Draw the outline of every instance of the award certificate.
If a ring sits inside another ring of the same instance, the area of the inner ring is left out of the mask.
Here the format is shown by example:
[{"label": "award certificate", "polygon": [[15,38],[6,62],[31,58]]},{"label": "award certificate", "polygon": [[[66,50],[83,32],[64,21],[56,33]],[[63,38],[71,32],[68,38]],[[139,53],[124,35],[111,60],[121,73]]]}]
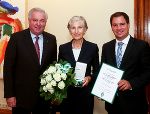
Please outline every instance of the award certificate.
[{"label": "award certificate", "polygon": [[97,78],[91,93],[96,96],[99,97],[104,100],[112,104],[116,93],[118,87],[118,83],[121,79],[124,72],[125,71],[123,71],[119,69],[104,63],[103,63],[101,67],[100,71]]}]

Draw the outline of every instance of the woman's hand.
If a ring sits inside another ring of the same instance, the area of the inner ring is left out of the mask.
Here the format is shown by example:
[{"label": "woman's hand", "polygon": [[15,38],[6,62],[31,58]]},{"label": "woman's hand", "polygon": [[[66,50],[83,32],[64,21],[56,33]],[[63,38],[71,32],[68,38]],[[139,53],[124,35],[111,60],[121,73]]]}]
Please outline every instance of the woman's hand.
[{"label": "woman's hand", "polygon": [[89,76],[85,76],[84,78],[82,87],[87,86],[90,81],[91,81],[91,77]]}]

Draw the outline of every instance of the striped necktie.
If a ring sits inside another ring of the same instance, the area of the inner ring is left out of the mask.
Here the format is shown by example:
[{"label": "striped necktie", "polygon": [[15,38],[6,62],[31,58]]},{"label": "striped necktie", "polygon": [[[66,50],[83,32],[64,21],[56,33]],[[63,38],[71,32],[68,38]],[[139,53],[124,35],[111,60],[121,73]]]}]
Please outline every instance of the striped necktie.
[{"label": "striped necktie", "polygon": [[118,42],[118,46],[117,50],[116,59],[117,66],[119,69],[122,59],[122,50],[123,42]]},{"label": "striped necktie", "polygon": [[36,51],[39,61],[40,64],[40,53],[39,42],[38,44],[39,37],[35,37],[36,39],[35,43],[34,43]]}]

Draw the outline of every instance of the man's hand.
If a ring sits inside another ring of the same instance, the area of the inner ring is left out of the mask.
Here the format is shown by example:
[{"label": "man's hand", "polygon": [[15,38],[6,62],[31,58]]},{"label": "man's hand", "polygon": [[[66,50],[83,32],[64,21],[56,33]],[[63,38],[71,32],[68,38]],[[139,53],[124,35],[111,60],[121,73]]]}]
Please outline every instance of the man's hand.
[{"label": "man's hand", "polygon": [[123,91],[132,89],[131,85],[130,85],[129,81],[125,80],[121,80],[118,82],[118,86],[119,90]]},{"label": "man's hand", "polygon": [[6,98],[7,105],[10,107],[16,107],[16,98],[14,97],[9,97],[11,98]]}]

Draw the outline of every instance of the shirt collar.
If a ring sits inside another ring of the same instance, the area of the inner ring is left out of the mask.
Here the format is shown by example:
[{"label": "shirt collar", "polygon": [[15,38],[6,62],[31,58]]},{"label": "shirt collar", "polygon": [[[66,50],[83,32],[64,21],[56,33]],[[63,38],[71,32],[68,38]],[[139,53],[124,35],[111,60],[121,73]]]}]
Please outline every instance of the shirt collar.
[{"label": "shirt collar", "polygon": [[123,44],[128,44],[130,37],[130,35],[128,35],[124,40],[120,41],[116,39],[116,43],[121,42],[125,43]]},{"label": "shirt collar", "polygon": [[[35,37],[38,37],[30,31],[30,33],[33,40]],[[41,34],[37,36],[40,38],[38,39],[43,38],[43,35]]]}]

